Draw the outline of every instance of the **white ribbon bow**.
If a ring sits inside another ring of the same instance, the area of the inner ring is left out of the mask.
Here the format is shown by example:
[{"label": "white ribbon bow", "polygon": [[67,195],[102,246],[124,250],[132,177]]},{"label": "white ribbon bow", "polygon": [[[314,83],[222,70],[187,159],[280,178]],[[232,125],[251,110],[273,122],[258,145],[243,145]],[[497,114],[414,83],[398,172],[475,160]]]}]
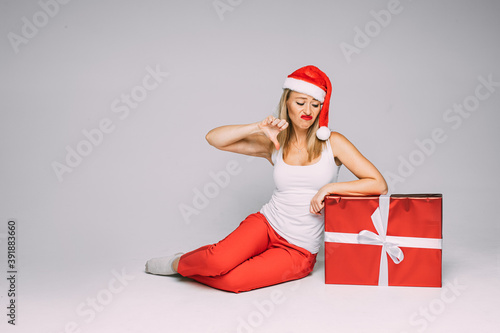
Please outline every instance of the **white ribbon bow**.
[{"label": "white ribbon bow", "polygon": [[358,243],[365,244],[382,245],[381,252],[381,257],[379,273],[379,285],[386,286],[388,285],[388,266],[386,252],[390,256],[394,263],[399,264],[404,259],[404,255],[401,249],[394,243],[387,241],[387,235],[386,237],[387,230],[390,196],[379,196],[379,206],[371,216],[372,222],[378,234],[379,235],[367,230],[360,231],[357,238]]},{"label": "white ribbon bow", "polygon": [[368,230],[362,230],[357,234],[330,232],[325,232],[325,242],[331,242],[357,244],[382,245],[381,252],[378,286],[388,286],[388,265],[386,252],[395,264],[399,264],[404,258],[404,254],[399,246],[406,247],[440,249],[442,249],[441,239],[413,237],[408,237],[386,236],[389,211],[390,195],[381,195],[379,198],[379,206],[370,217],[378,235]]}]

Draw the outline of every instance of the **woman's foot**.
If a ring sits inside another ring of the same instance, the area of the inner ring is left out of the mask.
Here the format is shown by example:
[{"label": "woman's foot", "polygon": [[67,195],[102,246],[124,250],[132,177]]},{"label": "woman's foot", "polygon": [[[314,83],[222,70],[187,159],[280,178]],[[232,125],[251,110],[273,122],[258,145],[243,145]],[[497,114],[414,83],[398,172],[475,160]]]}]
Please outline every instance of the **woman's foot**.
[{"label": "woman's foot", "polygon": [[172,275],[178,273],[174,268],[173,263],[184,254],[182,253],[176,253],[176,254],[169,256],[151,259],[147,261],[145,267],[145,272],[158,275]]}]

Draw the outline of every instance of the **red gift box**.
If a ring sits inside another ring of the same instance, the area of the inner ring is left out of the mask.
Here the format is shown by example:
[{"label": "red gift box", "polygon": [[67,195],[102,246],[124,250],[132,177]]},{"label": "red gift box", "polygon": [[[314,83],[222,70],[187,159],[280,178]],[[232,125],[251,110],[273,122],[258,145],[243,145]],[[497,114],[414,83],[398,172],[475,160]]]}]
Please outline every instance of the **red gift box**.
[{"label": "red gift box", "polygon": [[330,195],[325,198],[325,284],[377,285],[432,287],[441,287],[442,279],[441,271],[442,253],[441,245],[442,239],[442,194],[413,194],[399,195],[386,196],[342,196]]}]

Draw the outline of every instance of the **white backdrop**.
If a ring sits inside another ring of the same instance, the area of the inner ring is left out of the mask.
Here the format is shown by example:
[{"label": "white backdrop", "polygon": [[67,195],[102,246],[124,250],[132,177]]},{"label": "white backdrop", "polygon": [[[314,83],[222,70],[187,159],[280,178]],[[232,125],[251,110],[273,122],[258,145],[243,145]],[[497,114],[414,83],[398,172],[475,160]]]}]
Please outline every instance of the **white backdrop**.
[{"label": "white backdrop", "polygon": [[[272,166],[266,161],[218,151],[206,143],[204,135],[218,125],[257,122],[275,111],[284,78],[299,67],[312,63],[328,74],[333,84],[329,127],[346,135],[386,177],[393,193],[443,193],[444,203],[444,277],[452,278],[458,269],[453,258],[463,253],[484,258],[486,272],[498,286],[500,270],[499,227],[497,213],[499,179],[498,170],[500,86],[499,1],[477,1],[298,1],[199,0],[191,1],[22,1],[4,0],[0,2],[1,53],[0,104],[0,210],[2,258],[6,257],[5,238],[7,220],[18,221],[19,323],[46,317],[36,309],[47,300],[59,298],[58,289],[84,288],[59,309],[59,317],[52,315],[40,332],[61,330],[83,296],[96,290],[97,281],[115,268],[142,269],[146,259],[215,242],[234,229],[245,216],[259,210],[273,192]],[[340,180],[352,179],[352,175],[343,168]],[[2,287],[2,301],[7,301]]]}]

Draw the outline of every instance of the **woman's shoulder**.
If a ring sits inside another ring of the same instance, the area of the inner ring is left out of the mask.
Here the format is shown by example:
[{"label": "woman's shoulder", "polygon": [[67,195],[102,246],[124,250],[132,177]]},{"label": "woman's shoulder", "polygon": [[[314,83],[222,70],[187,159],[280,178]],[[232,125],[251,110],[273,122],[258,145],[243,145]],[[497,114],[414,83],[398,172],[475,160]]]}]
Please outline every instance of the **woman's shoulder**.
[{"label": "woman's shoulder", "polygon": [[339,161],[339,156],[343,155],[347,152],[351,151],[355,149],[352,143],[342,134],[341,133],[332,131],[329,140],[332,151],[336,161],[337,165],[341,165],[342,164],[340,160]]},{"label": "woman's shoulder", "polygon": [[340,144],[348,142],[347,138],[343,135],[340,133],[335,131],[331,131],[329,139],[329,141],[332,147],[337,144]]}]

